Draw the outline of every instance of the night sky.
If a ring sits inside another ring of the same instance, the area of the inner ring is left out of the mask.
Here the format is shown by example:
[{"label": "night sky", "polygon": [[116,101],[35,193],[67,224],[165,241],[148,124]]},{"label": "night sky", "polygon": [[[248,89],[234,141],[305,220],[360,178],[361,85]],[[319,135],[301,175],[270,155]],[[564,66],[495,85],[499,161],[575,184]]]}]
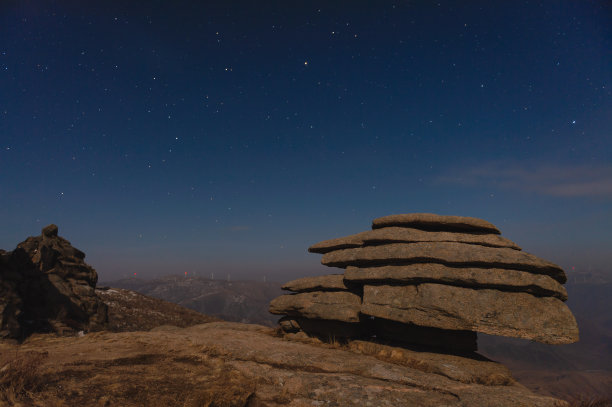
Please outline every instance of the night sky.
[{"label": "night sky", "polygon": [[202,275],[282,281],[332,271],[320,265],[320,256],[305,251],[314,242],[367,230],[373,218],[395,213],[425,212],[478,217],[490,221],[525,250],[562,265],[568,271],[611,270],[612,254],[612,7],[610,1],[325,1],[236,2],[232,1],[53,1],[0,0],[0,248],[8,250],[49,223],[57,223],[61,234],[85,253],[104,281],[129,275],[148,276],[187,272]]}]

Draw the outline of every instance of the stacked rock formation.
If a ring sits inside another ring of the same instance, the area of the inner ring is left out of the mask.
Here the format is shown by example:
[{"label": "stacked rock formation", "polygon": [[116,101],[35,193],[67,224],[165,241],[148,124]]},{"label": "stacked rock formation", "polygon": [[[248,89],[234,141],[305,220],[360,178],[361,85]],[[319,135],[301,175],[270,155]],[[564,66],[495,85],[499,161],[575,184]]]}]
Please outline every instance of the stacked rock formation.
[{"label": "stacked rock formation", "polygon": [[468,351],[476,350],[476,333],[516,337],[552,344],[572,343],[578,341],[578,329],[574,317],[564,302],[567,298],[565,273],[559,266],[523,251],[514,243],[500,235],[500,231],[489,222],[474,218],[428,214],[402,214],[374,219],[371,231],[316,243],[308,251],[323,254],[322,264],[346,269],[343,274],[301,279],[287,283],[282,287],[295,293],[281,296],[271,302],[270,312],[286,316],[278,322],[285,332],[303,331],[310,335],[333,337],[375,337],[396,341]]},{"label": "stacked rock formation", "polygon": [[104,327],[107,320],[107,307],[95,293],[95,287],[98,277],[96,271],[84,262],[85,253],[71,246],[70,242],[58,236],[58,228],[53,224],[42,229],[42,235],[28,238],[12,252],[0,251],[0,338],[13,338],[20,339],[34,332],[54,332],[62,334],[78,331],[96,330]]}]

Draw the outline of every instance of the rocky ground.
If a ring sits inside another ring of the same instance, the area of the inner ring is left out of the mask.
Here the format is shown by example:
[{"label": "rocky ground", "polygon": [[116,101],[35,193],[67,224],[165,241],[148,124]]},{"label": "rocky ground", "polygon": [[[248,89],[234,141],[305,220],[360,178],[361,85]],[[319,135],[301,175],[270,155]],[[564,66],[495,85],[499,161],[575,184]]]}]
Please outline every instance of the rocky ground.
[{"label": "rocky ground", "polygon": [[[585,276],[573,273],[567,287],[569,294],[568,304],[578,320],[581,338],[577,344],[553,346],[517,339],[479,335],[479,353],[506,365],[518,381],[536,393],[569,400],[580,398],[612,398],[612,373],[609,368],[612,364],[612,325],[609,314],[612,286],[607,275]],[[205,303],[193,300],[197,290],[201,290],[198,295],[206,299],[208,293],[217,300],[208,304],[231,304],[234,300],[250,295],[244,283],[215,280],[215,284],[208,284],[209,280],[183,279],[179,276],[170,276],[151,280],[130,279],[120,280],[124,286],[155,297],[159,295],[169,297],[181,304],[198,304],[204,307]],[[268,313],[267,307],[252,307],[248,314],[243,313],[244,307],[224,306],[228,313],[237,312],[231,316],[231,320],[253,323],[248,316],[257,313],[256,321],[272,327],[279,318]],[[281,292],[279,283],[250,282],[252,292],[257,294],[257,304],[266,304]],[[207,314],[210,309],[197,309]]]},{"label": "rocky ground", "polygon": [[513,380],[505,367],[486,360],[415,351],[356,341],[347,345],[317,343],[279,337],[274,329],[261,326],[226,322],[215,322],[187,328],[160,327],[147,332],[97,332],[75,337],[60,337],[36,334],[20,345],[0,343],[0,385],[3,389],[4,403],[17,405],[164,406],[423,406],[563,406],[564,402],[533,394]]}]

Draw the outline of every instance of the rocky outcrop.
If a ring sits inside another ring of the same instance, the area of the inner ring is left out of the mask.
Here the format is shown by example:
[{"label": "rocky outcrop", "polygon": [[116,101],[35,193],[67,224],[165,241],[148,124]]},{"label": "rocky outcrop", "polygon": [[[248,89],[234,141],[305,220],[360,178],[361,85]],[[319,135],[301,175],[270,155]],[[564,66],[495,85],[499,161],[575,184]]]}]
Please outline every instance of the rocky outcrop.
[{"label": "rocky outcrop", "polygon": [[42,229],[41,236],[27,238],[11,252],[0,252],[0,338],[15,338],[20,339],[34,332],[54,332],[60,334],[101,329],[107,321],[107,307],[94,292],[98,277],[96,271],[84,262],[85,254],[72,246],[69,241],[58,236],[58,227],[52,224]]},{"label": "rocky outcrop", "polygon": [[[498,228],[482,219],[428,214],[406,214],[382,217],[373,221],[372,230],[345,237],[323,241],[310,247],[309,251],[323,254],[322,264],[346,269],[344,274],[301,279],[285,284],[284,288],[294,292],[271,301],[270,312],[289,317],[280,328],[321,337],[329,330],[329,337],[345,334],[346,338],[382,338],[397,342],[462,351],[476,351],[476,333],[516,337],[552,344],[572,343],[578,341],[578,329],[574,317],[563,301],[567,300],[565,272],[557,265],[521,250],[515,243],[501,236]],[[350,317],[335,318],[339,310],[350,306]],[[351,298],[350,303],[339,303],[344,296]]]},{"label": "rocky outcrop", "polygon": [[[149,405],[178,406],[344,406],[370,406],[387,407],[408,406],[489,407],[560,407],[568,405],[559,400],[534,394],[514,381],[506,367],[481,357],[469,357],[405,349],[362,341],[354,341],[345,346],[327,345],[311,339],[300,341],[278,337],[272,328],[228,322],[215,322],[186,328],[160,327],[149,332],[95,333],[79,337],[49,338],[45,335],[38,335],[27,340],[21,345],[0,343],[0,379],[10,385],[19,366],[33,366],[28,373],[28,384],[45,383],[40,386],[30,386],[20,396],[19,405],[118,405],[127,407]],[[0,405],[6,396],[0,391]]]}]

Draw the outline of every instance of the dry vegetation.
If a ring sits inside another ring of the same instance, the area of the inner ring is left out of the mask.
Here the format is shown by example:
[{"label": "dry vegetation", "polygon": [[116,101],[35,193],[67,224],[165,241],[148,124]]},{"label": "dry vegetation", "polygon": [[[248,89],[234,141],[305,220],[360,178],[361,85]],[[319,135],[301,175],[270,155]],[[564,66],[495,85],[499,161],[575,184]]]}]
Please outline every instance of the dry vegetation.
[{"label": "dry vegetation", "polygon": [[97,406],[137,406],[234,407],[257,406],[257,402],[254,398],[256,383],[220,359],[208,357],[207,353],[218,354],[218,349],[203,350],[201,357],[174,357],[158,354],[142,354],[135,357],[119,358],[108,361],[75,363],[59,371],[45,372],[42,363],[48,355],[44,353],[31,352],[17,355],[13,360],[0,369],[0,406],[74,406],[78,405]]},{"label": "dry vegetation", "polygon": [[41,374],[41,364],[48,356],[47,352],[29,352],[21,354],[17,354],[14,359],[0,368],[0,407],[9,406],[58,407],[65,407],[70,405],[59,399],[53,394],[44,394],[42,393],[46,386],[46,377]]},{"label": "dry vegetation", "polygon": [[580,397],[570,402],[570,407],[612,407],[612,399],[606,398],[588,398]]}]

